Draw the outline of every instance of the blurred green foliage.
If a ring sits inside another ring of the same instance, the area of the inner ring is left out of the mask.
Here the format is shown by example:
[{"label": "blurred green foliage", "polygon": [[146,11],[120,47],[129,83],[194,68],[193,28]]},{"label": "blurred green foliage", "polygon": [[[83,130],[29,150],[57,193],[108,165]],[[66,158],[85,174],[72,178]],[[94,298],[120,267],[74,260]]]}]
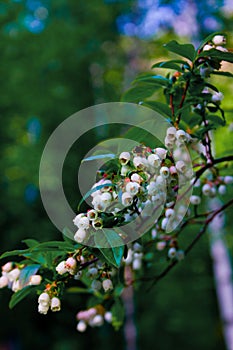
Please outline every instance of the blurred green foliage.
[{"label": "blurred green foliage", "polygon": [[[1,252],[10,249],[20,248],[22,239],[33,237],[39,240],[59,239],[60,235],[49,220],[40,201],[38,186],[38,172],[40,159],[43,148],[51,132],[66,118],[73,113],[96,103],[115,101],[119,101],[121,94],[135,76],[135,72],[147,69],[154,63],[167,55],[161,44],[176,37],[170,34],[148,42],[133,38],[123,38],[118,35],[115,23],[117,16],[132,6],[133,2],[129,1],[116,2],[61,0],[51,1],[49,9],[49,17],[44,30],[37,34],[29,32],[24,25],[25,7],[23,2],[5,1],[1,3],[0,12],[1,31],[0,36],[0,66],[1,98],[0,109],[2,125],[0,130],[1,180],[1,208],[0,213],[1,235]],[[212,274],[211,262],[208,253],[208,241],[205,237],[185,262],[179,265],[173,273],[147,294],[146,289],[138,291],[135,298],[136,307],[135,320],[138,331],[138,349],[160,349],[219,350],[224,348]],[[99,330],[89,330],[84,334],[77,333],[74,314],[86,304],[85,296],[79,297],[71,295],[67,296],[63,304],[63,311],[57,315],[51,314],[46,317],[37,314],[36,299],[24,300],[14,311],[9,311],[7,304],[10,294],[7,290],[0,294],[1,315],[0,348],[27,350],[32,348],[36,350],[45,347],[53,350],[94,349],[124,349],[123,329],[116,333],[107,324]],[[72,152],[65,166],[64,185],[69,199],[74,209],[79,201],[76,179],[77,164],[89,148],[90,135],[86,135],[83,144],[83,155]],[[232,146],[230,133],[226,126],[227,141],[219,131],[215,147],[220,154],[226,143]],[[230,94],[232,82],[226,95],[226,108],[232,109]],[[95,142],[101,138],[101,132],[91,135]],[[224,77],[222,85],[226,89]]]}]

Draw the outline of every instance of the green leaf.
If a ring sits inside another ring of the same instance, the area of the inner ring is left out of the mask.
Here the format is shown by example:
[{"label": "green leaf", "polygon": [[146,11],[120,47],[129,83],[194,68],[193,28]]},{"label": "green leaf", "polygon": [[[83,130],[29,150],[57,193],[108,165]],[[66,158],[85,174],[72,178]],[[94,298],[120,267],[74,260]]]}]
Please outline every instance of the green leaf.
[{"label": "green leaf", "polygon": [[17,305],[15,304],[17,304],[27,296],[37,289],[35,286],[27,286],[25,287],[12,295],[12,296],[9,303],[9,308],[11,309]]},{"label": "green leaf", "polygon": [[229,72],[221,71],[213,71],[211,74],[223,76],[230,77],[232,78],[233,76],[233,74]]},{"label": "green leaf", "polygon": [[27,248],[31,248],[39,244],[39,242],[37,240],[33,239],[24,239],[26,240],[21,241],[29,247]]},{"label": "green leaf", "polygon": [[94,155],[90,157],[86,158],[81,161],[81,163],[88,161],[90,161],[98,159],[103,159],[108,158],[112,159],[116,158],[116,155],[114,154],[100,154],[98,155]]},{"label": "green leaf", "polygon": [[125,102],[135,102],[137,103],[144,100],[144,99],[149,97],[152,96],[157,89],[159,87],[153,86],[145,86],[145,84],[141,85],[139,85],[130,89],[123,94],[122,101]]},{"label": "green leaf", "polygon": [[154,110],[164,116],[167,117],[171,118],[171,109],[165,104],[160,102],[154,101],[146,101],[142,103],[142,105],[150,108]]},{"label": "green leaf", "polygon": [[30,277],[35,274],[36,274],[40,267],[40,265],[36,264],[31,264],[33,265],[28,265],[21,270],[19,278],[20,283],[21,287],[25,287],[28,283],[30,281]]},{"label": "green leaf", "polygon": [[171,60],[167,61],[164,61],[155,63],[152,67],[153,68],[157,68],[172,69],[180,72],[184,72],[184,70],[182,66],[181,68],[181,63],[184,67],[185,66],[190,69],[190,68],[189,64],[185,61],[181,60]]},{"label": "green leaf", "polygon": [[117,298],[116,300],[115,298],[115,302],[111,309],[112,315],[112,325],[116,331],[121,327],[124,321],[125,316],[125,312],[123,304],[121,300],[122,299]]},{"label": "green leaf", "polygon": [[213,59],[217,59],[221,61],[226,61],[232,63],[233,63],[233,54],[230,52],[224,52],[214,49],[213,49],[206,51],[202,51],[199,55],[199,57],[205,57],[207,56]]},{"label": "green leaf", "polygon": [[119,267],[124,253],[124,243],[116,231],[112,229],[104,229],[96,231],[96,232],[94,236],[95,243],[97,247],[109,263],[116,267]]},{"label": "green leaf", "polygon": [[194,46],[191,44],[179,44],[177,41],[173,40],[169,42],[169,43],[164,45],[166,49],[179,55],[183,57],[187,58],[191,61],[193,61],[195,57],[196,54]]},{"label": "green leaf", "polygon": [[148,74],[144,75],[140,75],[132,82],[135,83],[147,83],[147,85],[144,86],[148,89],[148,83],[153,85],[161,85],[166,87],[168,86],[170,82],[169,79],[164,77],[160,75],[151,74]]},{"label": "green leaf", "polygon": [[208,120],[212,121],[214,125],[218,125],[225,126],[226,124],[225,120],[224,120],[220,117],[216,115],[208,115],[207,118]]},{"label": "green leaf", "polygon": [[219,92],[219,90],[217,89],[218,88],[213,85],[209,83],[205,83],[206,87],[208,87],[214,91]]},{"label": "green leaf", "polygon": [[4,253],[0,256],[0,259],[7,258],[5,257],[17,256],[17,255],[21,256],[31,251],[29,247],[28,249],[22,250],[18,250],[8,251]]},{"label": "green leaf", "polygon": [[31,253],[24,253],[23,256],[28,259],[29,259],[34,262],[39,264],[45,267],[49,267],[48,262],[47,264],[46,253],[44,252],[33,252]]}]

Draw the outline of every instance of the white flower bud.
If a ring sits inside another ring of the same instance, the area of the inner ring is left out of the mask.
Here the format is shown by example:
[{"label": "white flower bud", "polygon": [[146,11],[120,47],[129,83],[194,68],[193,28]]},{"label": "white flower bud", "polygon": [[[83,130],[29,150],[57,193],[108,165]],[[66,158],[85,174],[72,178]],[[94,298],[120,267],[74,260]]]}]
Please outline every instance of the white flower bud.
[{"label": "white flower bud", "polygon": [[121,176],[124,176],[125,177],[130,170],[130,167],[126,165],[123,165],[121,168]]},{"label": "white flower bud", "polygon": [[140,186],[137,182],[131,182],[131,181],[127,183],[126,188],[126,192],[131,193],[129,194],[133,196],[135,195],[139,192]]},{"label": "white flower bud", "polygon": [[224,47],[220,46],[216,46],[215,49],[222,52],[228,52],[228,49]]},{"label": "white flower bud", "polygon": [[86,323],[82,320],[80,320],[77,325],[77,330],[82,333],[83,331],[84,333],[87,327]]},{"label": "white flower bud", "polygon": [[100,315],[99,314],[95,316],[94,315],[93,320],[92,318],[89,322],[90,326],[95,327],[97,326],[98,327],[102,326],[104,322],[104,318]]},{"label": "white flower bud", "polygon": [[76,280],[80,280],[80,279],[82,276],[82,270],[78,271],[74,276],[75,281]]},{"label": "white flower bud", "polygon": [[5,272],[10,272],[11,271],[13,267],[13,263],[11,262],[7,262],[6,264],[2,266],[2,271]]},{"label": "white flower bud", "polygon": [[135,182],[139,184],[143,181],[143,179],[139,174],[135,173],[133,173],[130,178],[132,182]]},{"label": "white flower bud", "polygon": [[89,228],[90,223],[88,218],[85,216],[83,218],[82,216],[78,222],[77,227],[80,229],[84,229],[84,230]]},{"label": "white flower bud", "polygon": [[4,288],[4,287],[8,286],[9,281],[7,277],[8,276],[1,276],[0,279],[0,288]]},{"label": "white flower bud", "polygon": [[186,132],[183,130],[177,130],[176,135],[176,137],[178,141],[183,143],[184,142],[187,140]]},{"label": "white flower bud", "polygon": [[169,139],[166,137],[164,142],[166,147],[169,148],[173,148],[174,146],[174,141]]},{"label": "white flower bud", "polygon": [[208,51],[212,49],[214,47],[211,45],[207,44],[203,47],[203,51]]},{"label": "white flower bud", "polygon": [[102,285],[100,281],[98,280],[93,280],[91,284],[91,288],[95,291],[99,291],[101,289]]},{"label": "white flower bud", "polygon": [[134,258],[132,265],[132,269],[136,271],[136,270],[140,270],[142,266],[142,259],[140,258],[136,258],[135,260]]},{"label": "white flower bud", "polygon": [[185,257],[184,251],[182,250],[178,250],[176,253],[176,259],[179,261],[183,260]]},{"label": "white flower bud", "polygon": [[93,307],[87,310],[87,312],[88,318],[91,318],[97,314],[97,309]]},{"label": "white flower bud", "polygon": [[150,195],[156,195],[158,193],[159,189],[156,182],[155,181],[151,181],[147,187],[148,193]]},{"label": "white flower bud", "polygon": [[134,252],[133,255],[134,259],[142,259],[143,257],[143,253],[141,252]]},{"label": "white flower bud", "polygon": [[227,184],[232,184],[233,182],[233,176],[225,176],[224,179],[224,183]]},{"label": "white flower bud", "polygon": [[16,292],[22,289],[22,287],[19,280],[15,280],[15,282],[14,280],[11,288],[13,292]]},{"label": "white flower bud", "polygon": [[65,266],[69,273],[73,275],[75,274],[75,271],[77,266],[77,262],[75,258],[71,257],[70,257],[66,260],[65,265]]},{"label": "white flower bud", "polygon": [[226,38],[222,35],[217,35],[213,37],[212,41],[214,45],[222,45],[226,44]]},{"label": "white flower bud", "polygon": [[85,239],[87,235],[86,231],[85,230],[80,228],[81,229],[78,229],[74,236],[74,240],[79,243],[82,243]]},{"label": "white flower bud", "polygon": [[173,209],[169,208],[165,211],[165,216],[168,218],[172,217],[173,215],[174,217],[175,211]]},{"label": "white flower bud", "polygon": [[66,273],[67,271],[68,273],[68,271],[66,267],[66,263],[65,261],[61,261],[56,267],[56,270],[58,274],[62,275]]},{"label": "white flower bud", "polygon": [[42,276],[40,275],[32,275],[31,277],[30,275],[29,284],[30,285],[38,285],[40,284],[42,280]]},{"label": "white flower bud", "polygon": [[97,229],[102,229],[103,227],[103,220],[100,218],[95,219],[97,220],[92,221],[92,225],[94,229],[99,230]]},{"label": "white flower bud", "polygon": [[8,273],[8,278],[10,282],[12,282],[18,279],[20,274],[20,270],[21,269],[15,268]]},{"label": "white flower bud", "polygon": [[157,242],[156,247],[157,250],[160,251],[164,250],[164,249],[166,246],[166,242],[164,241],[159,241],[161,242]]},{"label": "white flower bud", "polygon": [[170,259],[174,259],[172,258],[176,257],[176,253],[177,253],[175,248],[173,247],[169,249],[168,252],[168,256]]},{"label": "white flower bud", "polygon": [[128,152],[122,152],[119,157],[120,163],[123,165],[125,165],[129,162],[130,158],[130,153]]},{"label": "white flower bud", "polygon": [[51,310],[52,312],[56,312],[61,310],[61,302],[59,298],[55,297],[54,296],[51,300]]},{"label": "white flower bud", "polygon": [[222,195],[226,194],[226,186],[224,185],[220,185],[218,188],[218,192],[221,196]]},{"label": "white flower bud", "polygon": [[176,165],[176,169],[181,173],[184,173],[186,170],[186,166],[184,162],[185,161],[180,160],[178,162],[177,160],[175,167]]},{"label": "white flower bud", "polygon": [[202,192],[205,196],[209,196],[211,193],[211,186],[208,184],[204,184],[202,188]]},{"label": "white flower bud", "polygon": [[211,188],[210,197],[212,198],[216,196],[216,188],[214,187]]},{"label": "white flower bud", "polygon": [[111,323],[112,321],[112,313],[109,311],[107,311],[106,313],[105,311],[104,318],[106,321],[106,322]]},{"label": "white flower bud", "polygon": [[176,135],[176,128],[174,127],[169,127],[166,132],[166,138],[170,140],[171,141],[175,141]]},{"label": "white flower bud", "polygon": [[83,213],[81,213],[77,215],[73,220],[73,222],[75,226],[78,226],[78,224],[81,218],[85,216]]},{"label": "white flower bud", "polygon": [[111,202],[112,201],[112,197],[110,193],[108,192],[103,193],[100,197],[101,199],[101,200],[105,206],[109,205]]},{"label": "white flower bud", "polygon": [[148,157],[148,163],[153,167],[158,168],[160,166],[161,162],[161,160],[159,156],[155,154],[150,154]]},{"label": "white flower bud", "polygon": [[102,195],[98,195],[94,197],[92,201],[93,207],[94,205],[94,210],[99,211],[104,211],[106,208],[106,204],[102,201],[101,196]]},{"label": "white flower bud", "polygon": [[41,315],[42,314],[46,315],[49,309],[49,304],[44,305],[40,303],[38,305],[38,311]]},{"label": "white flower bud", "polygon": [[166,184],[165,179],[163,176],[159,175],[160,176],[157,176],[156,180],[156,184],[158,188],[162,190],[164,189]]},{"label": "white flower bud", "polygon": [[223,95],[221,92],[215,92],[212,96],[211,98],[212,102],[218,103],[221,102],[224,96]]},{"label": "white flower bud", "polygon": [[170,172],[168,167],[164,166],[162,167],[161,167],[160,171],[160,175],[165,179],[169,177],[170,176]]},{"label": "white flower bud", "polygon": [[90,210],[88,210],[87,215],[88,219],[91,221],[96,220],[98,216],[98,212],[96,210],[92,209]]},{"label": "white flower bud", "polygon": [[137,242],[136,241],[133,245],[133,248],[134,252],[141,252],[142,250],[142,245]]},{"label": "white flower bud", "polygon": [[200,196],[194,195],[193,194],[190,198],[190,203],[194,205],[199,205],[201,203],[201,199]]},{"label": "white flower bud", "polygon": [[167,154],[167,150],[163,148],[157,147],[159,148],[155,148],[156,155],[157,154],[160,158],[160,159],[164,160],[165,159]]},{"label": "white flower bud", "polygon": [[125,191],[122,195],[122,204],[125,206],[130,206],[133,202],[133,198],[130,193],[126,192]]},{"label": "white flower bud", "polygon": [[169,220],[166,216],[165,219],[164,217],[161,223],[161,226],[162,230],[165,230]]},{"label": "white flower bud", "polygon": [[122,259],[123,261],[126,265],[130,265],[132,263],[133,257],[133,252],[131,248],[129,248],[127,253],[127,257]]},{"label": "white flower bud", "polygon": [[173,175],[177,174],[177,170],[175,166],[171,166],[169,169],[171,175]]},{"label": "white flower bud", "polygon": [[107,292],[113,289],[113,285],[111,280],[110,279],[106,279],[102,282],[102,286],[105,292]]},{"label": "white flower bud", "polygon": [[38,299],[38,303],[42,305],[43,306],[49,306],[50,304],[50,295],[49,297],[48,293],[44,292],[43,293],[39,295]]},{"label": "white flower bud", "polygon": [[135,156],[133,159],[133,163],[135,167],[135,168],[142,169],[145,167],[145,162],[143,158],[139,156]]},{"label": "white flower bud", "polygon": [[98,269],[95,267],[90,267],[88,270],[87,275],[91,278],[95,278],[96,277],[98,273]]}]

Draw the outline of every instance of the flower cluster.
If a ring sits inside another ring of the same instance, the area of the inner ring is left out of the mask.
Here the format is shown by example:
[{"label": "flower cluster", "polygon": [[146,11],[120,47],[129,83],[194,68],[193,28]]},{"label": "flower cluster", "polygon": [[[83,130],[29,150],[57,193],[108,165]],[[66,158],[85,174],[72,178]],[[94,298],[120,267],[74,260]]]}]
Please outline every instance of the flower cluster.
[{"label": "flower cluster", "polygon": [[[125,151],[120,154],[117,160],[118,172],[109,174],[104,173],[103,177],[93,185],[91,194],[93,208],[84,213],[78,214],[73,221],[78,228],[73,239],[79,243],[88,243],[88,240],[96,231],[105,227],[105,213],[108,213],[107,220],[112,216],[112,221],[115,225],[129,222],[135,219],[139,214],[143,217],[151,216],[155,209],[166,203],[169,208],[174,206],[177,193],[179,187],[178,183],[181,178],[185,181],[191,178],[192,174],[189,157],[183,149],[187,143],[194,142],[189,134],[183,130],[178,130],[174,127],[168,127],[164,141],[165,145],[169,150],[159,147],[154,149],[144,146],[137,146],[130,152]],[[165,227],[165,223],[171,215],[171,208],[168,216],[169,211],[166,211],[166,219],[163,225]],[[173,155],[180,160],[174,162]]]},{"label": "flower cluster", "polygon": [[2,266],[2,274],[0,278],[0,288],[8,287],[9,288],[14,292],[16,292],[20,290],[24,287],[28,285],[38,285],[40,284],[42,280],[42,276],[37,274],[35,274],[31,275],[27,282],[25,284],[25,281],[20,278],[21,274],[21,270],[22,271],[24,266],[21,265],[21,266],[14,263],[10,261],[6,263],[6,264]]},{"label": "flower cluster", "polygon": [[208,51],[212,49],[215,49],[223,52],[227,52],[228,50],[224,47],[226,43],[226,38],[222,35],[217,35],[212,38],[212,39],[208,44],[204,45],[203,50],[204,51]]},{"label": "flower cluster", "polygon": [[112,320],[112,314],[110,311],[106,311],[101,304],[83,311],[79,311],[76,316],[77,320],[78,320],[77,329],[80,332],[84,332],[86,329],[88,325],[92,327],[98,327],[103,325],[105,321],[111,324]]},{"label": "flower cluster", "polygon": [[49,309],[51,309],[52,312],[56,312],[61,310],[61,303],[59,298],[55,296],[50,297],[50,293],[46,292],[44,292],[40,294],[38,300],[38,311],[41,315],[42,314],[46,315]]}]

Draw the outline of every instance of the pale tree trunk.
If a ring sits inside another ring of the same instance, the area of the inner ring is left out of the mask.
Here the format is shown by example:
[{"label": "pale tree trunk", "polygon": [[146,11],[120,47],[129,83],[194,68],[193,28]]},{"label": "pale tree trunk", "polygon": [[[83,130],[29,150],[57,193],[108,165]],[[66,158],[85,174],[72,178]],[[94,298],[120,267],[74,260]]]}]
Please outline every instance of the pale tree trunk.
[{"label": "pale tree trunk", "polygon": [[137,346],[136,342],[137,336],[136,326],[134,320],[134,292],[133,287],[131,283],[132,279],[132,271],[130,266],[125,266],[125,268],[124,275],[126,284],[129,286],[125,288],[123,293],[122,296],[124,304],[125,310],[125,323],[124,328],[125,346],[125,350],[136,350]]},{"label": "pale tree trunk", "polygon": [[[227,247],[224,238],[224,212],[220,215],[216,216],[209,228],[210,234],[210,246],[211,254],[213,262],[213,268],[215,280],[217,297],[218,299],[219,309],[222,322],[223,331],[226,347],[227,350],[233,350],[233,293],[232,270],[231,263]],[[222,204],[219,200],[212,200],[210,203],[210,208],[214,210]]]}]

